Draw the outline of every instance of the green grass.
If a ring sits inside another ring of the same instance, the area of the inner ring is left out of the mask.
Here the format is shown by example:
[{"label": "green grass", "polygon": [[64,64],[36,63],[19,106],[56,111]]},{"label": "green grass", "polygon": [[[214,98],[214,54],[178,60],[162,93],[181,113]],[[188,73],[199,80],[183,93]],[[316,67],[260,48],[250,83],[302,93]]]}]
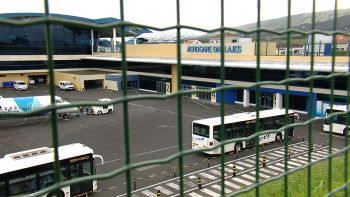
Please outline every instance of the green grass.
[{"label": "green grass", "polygon": [[[311,167],[311,196],[325,196],[328,192],[328,159],[327,161],[323,161],[316,164]],[[296,172],[288,176],[288,197],[302,197],[307,196],[307,168]],[[331,182],[332,186],[332,190],[340,187],[344,185],[344,156],[340,156],[332,159],[332,178]],[[259,188],[259,196],[266,197],[275,197],[284,196],[284,178],[279,179],[264,185]],[[251,190],[252,191],[237,196],[241,197],[248,197],[255,196],[255,189]],[[334,195],[332,196],[336,197],[341,197],[345,196],[344,190],[342,190]],[[348,154],[348,170],[350,167],[350,154]],[[349,182],[350,173],[349,169],[347,174]],[[347,188],[348,195],[350,195],[350,187]]]}]

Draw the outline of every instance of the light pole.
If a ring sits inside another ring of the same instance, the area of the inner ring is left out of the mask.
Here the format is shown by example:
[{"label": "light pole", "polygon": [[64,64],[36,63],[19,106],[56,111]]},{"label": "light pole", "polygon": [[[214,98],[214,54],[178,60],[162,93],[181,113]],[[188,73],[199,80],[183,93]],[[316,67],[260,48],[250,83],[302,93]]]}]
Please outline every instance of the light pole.
[{"label": "light pole", "polygon": [[[306,35],[306,41],[308,45],[308,35]],[[308,30],[304,25],[303,28],[307,30],[308,33]]]}]

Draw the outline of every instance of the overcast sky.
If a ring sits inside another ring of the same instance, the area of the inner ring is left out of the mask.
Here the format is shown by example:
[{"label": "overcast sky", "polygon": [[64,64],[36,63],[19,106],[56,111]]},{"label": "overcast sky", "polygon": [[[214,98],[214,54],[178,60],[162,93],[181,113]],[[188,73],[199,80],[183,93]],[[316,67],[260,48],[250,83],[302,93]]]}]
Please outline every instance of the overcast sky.
[{"label": "overcast sky", "polygon": [[[176,0],[124,0],[124,17],[126,21],[158,27],[164,27],[171,26],[176,24]],[[119,0],[49,0],[50,8],[51,13],[63,14],[84,17],[93,19],[109,17],[120,18]],[[221,0],[180,0],[181,24],[210,29],[218,28],[221,24],[220,17],[220,4]],[[257,0],[224,0],[225,10],[225,26],[233,27],[258,21],[257,20]],[[43,0],[0,0],[0,13],[31,12],[40,13],[44,12]],[[261,0],[261,20],[283,17],[287,15],[287,0]],[[292,0],[292,15],[303,13],[307,13],[312,11],[312,0]],[[317,0],[316,11],[322,11],[334,9],[335,0]],[[338,9],[350,8],[350,0],[338,0]]]}]

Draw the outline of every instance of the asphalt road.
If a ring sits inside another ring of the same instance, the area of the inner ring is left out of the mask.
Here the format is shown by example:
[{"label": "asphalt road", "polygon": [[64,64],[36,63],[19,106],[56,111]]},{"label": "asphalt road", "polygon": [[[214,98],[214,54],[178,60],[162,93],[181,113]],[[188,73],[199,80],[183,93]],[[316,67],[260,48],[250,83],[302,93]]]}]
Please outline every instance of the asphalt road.
[{"label": "asphalt road", "polygon": [[[134,163],[154,159],[167,158],[178,151],[178,127],[177,98],[162,100],[151,100],[133,101],[128,103],[128,113],[129,135],[131,162]],[[97,173],[107,173],[125,166],[125,152],[123,106],[119,104],[114,106],[113,114],[93,115],[83,115],[79,117],[72,117],[68,120],[58,119],[59,144],[64,145],[72,143],[82,143],[92,148],[96,154],[102,155],[105,161],[104,165],[99,165],[97,160]],[[10,153],[41,147],[52,147],[51,125],[50,116],[36,117],[5,120],[0,120],[0,156]],[[183,150],[191,149],[191,121],[198,119],[220,116],[220,104],[187,98],[182,98]],[[165,165],[143,167],[132,171],[130,176],[136,180],[136,189],[173,178],[173,167],[178,167],[178,159]],[[56,89],[56,94],[69,102],[82,101],[96,101],[100,98],[117,98],[122,96],[121,92],[97,89],[67,92]],[[110,179],[97,182],[99,192],[91,194],[90,196],[116,196],[126,192],[125,183],[125,174]],[[201,153],[184,157],[184,174],[207,168],[207,158],[210,158],[210,166],[220,164],[220,156],[211,156]],[[11,89],[1,88],[0,95],[4,97],[36,96],[49,94],[47,85],[31,85],[28,91],[16,91]],[[322,131],[322,121],[317,121],[312,126],[312,140],[314,144],[329,146],[329,134]],[[303,141],[301,136],[305,133],[305,140],[308,140],[308,127],[297,127],[295,131],[295,137],[289,140],[289,144]],[[225,115],[247,111],[254,111],[254,108],[245,108],[239,105],[225,104]],[[340,135],[333,135],[333,147],[339,149],[344,147],[344,137]],[[156,93],[138,90],[134,91],[129,90],[128,94],[133,95],[156,94]],[[239,156],[244,157],[255,153],[255,149],[248,149],[241,152]],[[265,145],[265,150],[281,147],[285,143]],[[236,155],[227,153],[225,159],[227,161],[235,159]],[[301,115],[299,122],[303,122],[307,120],[306,116]]]}]

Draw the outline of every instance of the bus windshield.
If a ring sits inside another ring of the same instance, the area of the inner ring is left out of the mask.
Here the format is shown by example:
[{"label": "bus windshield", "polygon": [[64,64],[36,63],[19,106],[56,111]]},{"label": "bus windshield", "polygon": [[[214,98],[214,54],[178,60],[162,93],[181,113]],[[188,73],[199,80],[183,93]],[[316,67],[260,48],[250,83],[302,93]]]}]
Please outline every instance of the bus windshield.
[{"label": "bus windshield", "polygon": [[205,137],[209,138],[209,126],[199,124],[195,123],[193,125],[193,134],[199,135]]}]

